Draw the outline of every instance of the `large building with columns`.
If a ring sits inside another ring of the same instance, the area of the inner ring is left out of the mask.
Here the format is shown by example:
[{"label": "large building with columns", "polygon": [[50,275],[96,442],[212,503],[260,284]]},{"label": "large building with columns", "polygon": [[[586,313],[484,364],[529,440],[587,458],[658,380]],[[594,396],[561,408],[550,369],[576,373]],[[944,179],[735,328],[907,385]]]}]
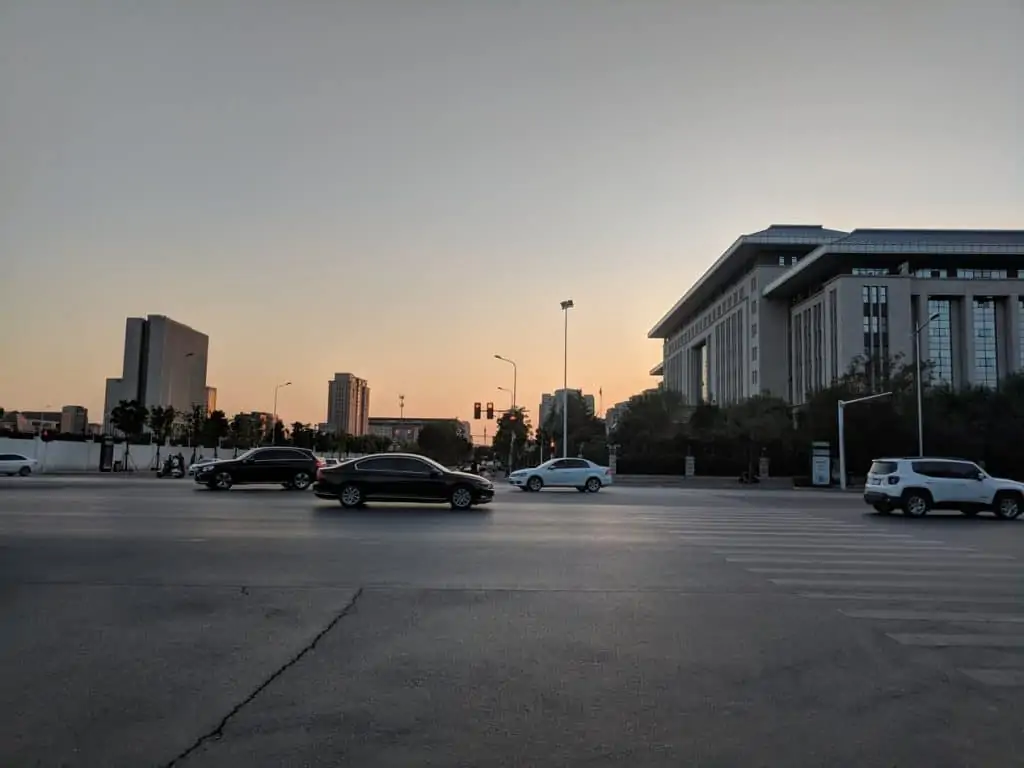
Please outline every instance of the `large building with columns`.
[{"label": "large building with columns", "polygon": [[921,359],[931,361],[933,381],[947,382],[957,388],[972,385],[994,387],[1007,375],[1024,369],[1024,231],[858,229],[848,233],[815,226],[776,225],[739,238],[650,331],[649,337],[663,339],[663,359],[650,373],[662,376],[664,388],[680,392],[688,401],[727,404],[762,392],[784,397],[797,406],[842,374],[856,357],[884,360],[900,355],[913,361],[915,329],[920,327]]}]

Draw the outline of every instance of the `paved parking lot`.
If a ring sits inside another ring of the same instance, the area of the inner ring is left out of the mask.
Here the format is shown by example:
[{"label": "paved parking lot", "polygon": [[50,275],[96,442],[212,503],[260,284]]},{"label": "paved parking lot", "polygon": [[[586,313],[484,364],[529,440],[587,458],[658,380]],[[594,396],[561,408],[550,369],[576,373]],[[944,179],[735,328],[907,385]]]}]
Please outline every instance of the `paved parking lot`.
[{"label": "paved parking lot", "polygon": [[0,765],[134,766],[315,765],[943,766],[1023,764],[1024,744],[1019,716],[1024,687],[1024,525],[946,515],[917,520],[875,517],[856,497],[814,492],[613,488],[593,496],[561,491],[527,495],[504,487],[493,505],[470,513],[382,506],[359,512],[279,489],[200,490],[188,481],[40,477],[0,481]]}]

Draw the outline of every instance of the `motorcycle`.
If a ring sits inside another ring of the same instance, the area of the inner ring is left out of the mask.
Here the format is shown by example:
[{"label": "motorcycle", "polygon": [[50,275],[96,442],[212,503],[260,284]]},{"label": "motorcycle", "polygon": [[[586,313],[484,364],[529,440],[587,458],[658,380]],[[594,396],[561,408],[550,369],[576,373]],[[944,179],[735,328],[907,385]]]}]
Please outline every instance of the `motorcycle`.
[{"label": "motorcycle", "polygon": [[163,465],[157,473],[157,478],[170,477],[176,479],[184,478],[184,469],[182,460],[177,455],[171,455],[166,458]]}]

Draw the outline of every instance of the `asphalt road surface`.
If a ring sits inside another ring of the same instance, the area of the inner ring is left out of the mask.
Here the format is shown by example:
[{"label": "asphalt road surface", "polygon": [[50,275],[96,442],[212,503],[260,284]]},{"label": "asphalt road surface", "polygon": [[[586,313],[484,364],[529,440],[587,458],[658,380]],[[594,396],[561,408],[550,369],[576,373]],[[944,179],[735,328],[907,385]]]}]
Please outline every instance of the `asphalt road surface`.
[{"label": "asphalt road surface", "polygon": [[943,514],[921,520],[875,517],[857,498],[827,493],[613,488],[594,495],[552,491],[530,495],[502,487],[494,505],[470,512],[384,506],[354,513],[306,494],[271,489],[208,492],[186,481],[38,477],[0,482],[0,766],[621,766],[922,767],[1024,765],[1024,524]]}]

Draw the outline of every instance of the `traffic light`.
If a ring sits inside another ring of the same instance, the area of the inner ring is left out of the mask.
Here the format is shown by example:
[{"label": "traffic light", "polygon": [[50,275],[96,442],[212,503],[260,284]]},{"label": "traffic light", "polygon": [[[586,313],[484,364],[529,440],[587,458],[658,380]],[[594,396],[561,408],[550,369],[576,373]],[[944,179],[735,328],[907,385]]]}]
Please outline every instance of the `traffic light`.
[{"label": "traffic light", "polygon": [[473,406],[473,418],[478,421],[481,417],[481,402],[475,402]]},{"label": "traffic light", "polygon": [[486,418],[489,420],[493,420],[494,416],[494,406],[493,402],[488,402],[486,405]]},{"label": "traffic light", "polygon": [[41,437],[42,441],[47,443],[52,441],[54,436],[50,430],[42,430]]},{"label": "traffic light", "polygon": [[511,422],[515,422],[517,419],[517,414],[513,411],[509,411],[508,414],[508,420]]}]

